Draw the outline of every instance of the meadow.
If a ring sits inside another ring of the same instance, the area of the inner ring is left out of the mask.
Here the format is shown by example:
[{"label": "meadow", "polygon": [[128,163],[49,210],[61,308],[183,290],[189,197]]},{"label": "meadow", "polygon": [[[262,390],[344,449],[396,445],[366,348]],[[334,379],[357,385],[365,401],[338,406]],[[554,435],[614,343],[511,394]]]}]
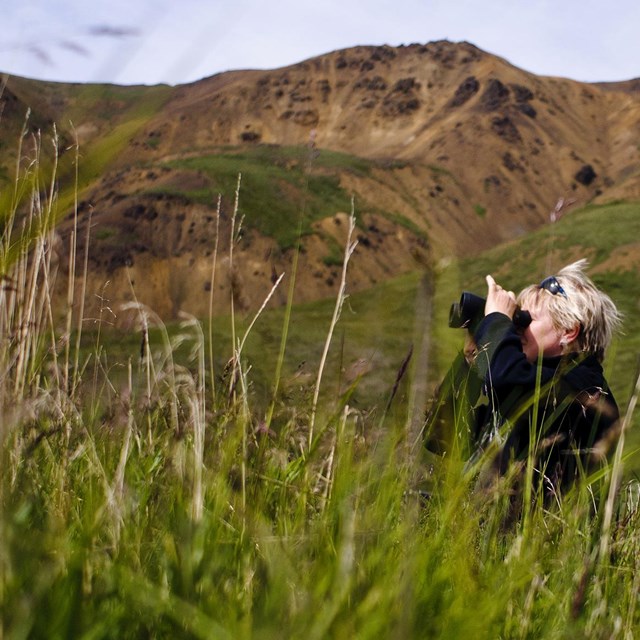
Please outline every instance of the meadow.
[{"label": "meadow", "polygon": [[[2,220],[0,315],[0,399],[2,475],[0,482],[0,603],[4,638],[484,638],[634,638],[639,626],[640,542],[636,448],[639,343],[637,275],[610,259],[637,234],[638,205],[623,203],[578,211],[533,235],[469,260],[441,266],[432,274],[410,274],[361,294],[348,296],[348,265],[358,257],[355,244],[343,248],[341,282],[335,299],[297,306],[291,294],[286,308],[203,320],[187,316],[169,326],[141,303],[118,312],[133,314],[136,328],[125,332],[109,327],[106,316],[83,324],[81,303],[70,286],[63,323],[53,322],[52,295],[56,267],[52,251],[58,204],[55,183],[32,164],[21,168]],[[625,313],[626,323],[610,358],[610,379],[624,413],[625,429],[609,463],[550,508],[532,498],[519,521],[505,527],[508,494],[481,495],[473,488],[477,469],[467,469],[462,451],[439,457],[422,447],[425,402],[461,344],[461,334],[447,327],[448,309],[463,288],[482,292],[483,276],[490,271],[512,288],[576,252],[590,257],[596,282],[608,290]],[[83,257],[72,254],[69,279],[82,278]]]}]

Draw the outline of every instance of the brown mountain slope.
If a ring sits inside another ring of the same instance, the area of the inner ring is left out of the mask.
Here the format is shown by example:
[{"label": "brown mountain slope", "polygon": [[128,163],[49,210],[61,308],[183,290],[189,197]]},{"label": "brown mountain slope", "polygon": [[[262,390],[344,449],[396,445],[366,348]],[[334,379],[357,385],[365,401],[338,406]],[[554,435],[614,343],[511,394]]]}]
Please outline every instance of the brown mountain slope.
[{"label": "brown mountain slope", "polygon": [[[287,215],[293,228],[297,217],[278,208],[278,199],[306,205],[304,186],[286,177],[304,170],[306,177],[335,182],[335,194],[354,194],[361,242],[350,266],[352,288],[360,288],[445,255],[477,251],[547,223],[550,211],[561,196],[582,203],[640,197],[640,97],[633,82],[595,85],[529,74],[467,43],[440,42],[405,47],[360,47],[331,53],[283,69],[225,73],[171,89],[166,87],[143,88],[93,88],[46,84],[46,101],[41,94],[37,114],[41,121],[57,120],[72,111],[84,147],[96,149],[117,123],[138,118],[123,146],[112,152],[98,180],[90,181],[82,195],[84,213],[92,207],[95,232],[91,247],[91,287],[109,280],[112,300],[120,302],[132,295],[128,281],[133,279],[136,295],[167,317],[182,309],[198,314],[207,313],[215,232],[213,210],[217,193],[224,193],[219,233],[219,272],[215,281],[214,307],[222,309],[232,288],[243,307],[256,308],[267,293],[274,275],[291,269],[291,243],[281,241],[266,221]],[[298,279],[299,300],[330,295],[337,285],[339,246],[343,241],[347,203],[337,195],[308,221]],[[303,149],[298,156],[275,155],[266,159],[282,172],[268,177],[278,188],[275,198],[252,199],[251,173],[241,189],[246,231],[238,245],[231,274],[227,265],[233,192],[210,160],[224,154],[263,155],[270,145]],[[331,163],[314,159],[318,149],[349,154]],[[33,96],[33,85],[16,80],[12,95]]]},{"label": "brown mountain slope", "polygon": [[[545,213],[557,197],[577,188],[580,199],[590,199],[619,179],[638,158],[638,147],[627,142],[637,136],[640,123],[640,103],[635,95],[561,79],[535,77],[469,45],[442,42],[398,48],[362,47],[336,52],[274,72],[240,72],[222,74],[179,89],[144,133],[158,136],[154,157],[246,142],[305,144],[313,128],[318,146],[370,158],[392,158],[441,166],[452,172],[480,200],[515,213],[536,206]],[[575,175],[587,164],[591,164],[598,178],[587,189],[576,187]],[[497,177],[506,189],[491,190]]]}]

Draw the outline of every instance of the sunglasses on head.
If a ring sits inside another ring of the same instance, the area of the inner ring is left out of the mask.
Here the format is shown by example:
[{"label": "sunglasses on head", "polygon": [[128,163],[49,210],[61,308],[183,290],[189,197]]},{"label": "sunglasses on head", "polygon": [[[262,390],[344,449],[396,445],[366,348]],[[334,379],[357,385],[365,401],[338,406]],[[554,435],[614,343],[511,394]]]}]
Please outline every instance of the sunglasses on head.
[{"label": "sunglasses on head", "polygon": [[539,288],[545,290],[549,292],[553,295],[559,294],[568,299],[568,297],[565,291],[558,281],[555,276],[549,276],[542,281],[539,285]]}]

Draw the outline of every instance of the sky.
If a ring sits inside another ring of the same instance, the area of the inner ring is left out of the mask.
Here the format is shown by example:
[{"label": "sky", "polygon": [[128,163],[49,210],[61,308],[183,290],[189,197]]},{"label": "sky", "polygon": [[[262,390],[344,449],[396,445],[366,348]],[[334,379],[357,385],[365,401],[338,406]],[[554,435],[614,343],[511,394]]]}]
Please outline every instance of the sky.
[{"label": "sky", "polygon": [[330,51],[360,45],[428,43],[436,40],[467,41],[534,74],[559,76],[587,82],[628,80],[640,76],[640,2],[636,0],[358,0],[167,0],[0,0],[2,27],[0,31],[0,72],[42,80],[70,82],[106,82],[120,84],[183,84],[232,69],[272,69],[293,64]]}]

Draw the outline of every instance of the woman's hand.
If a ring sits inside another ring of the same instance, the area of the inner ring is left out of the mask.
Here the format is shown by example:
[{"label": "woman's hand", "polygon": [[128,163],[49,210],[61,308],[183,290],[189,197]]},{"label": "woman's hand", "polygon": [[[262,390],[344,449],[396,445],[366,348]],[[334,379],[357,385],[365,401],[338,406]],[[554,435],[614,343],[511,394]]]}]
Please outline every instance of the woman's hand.
[{"label": "woman's hand", "polygon": [[499,285],[495,281],[491,275],[487,275],[486,280],[488,288],[487,298],[485,306],[485,315],[495,312],[500,312],[512,319],[517,308],[515,292],[505,290]]}]

